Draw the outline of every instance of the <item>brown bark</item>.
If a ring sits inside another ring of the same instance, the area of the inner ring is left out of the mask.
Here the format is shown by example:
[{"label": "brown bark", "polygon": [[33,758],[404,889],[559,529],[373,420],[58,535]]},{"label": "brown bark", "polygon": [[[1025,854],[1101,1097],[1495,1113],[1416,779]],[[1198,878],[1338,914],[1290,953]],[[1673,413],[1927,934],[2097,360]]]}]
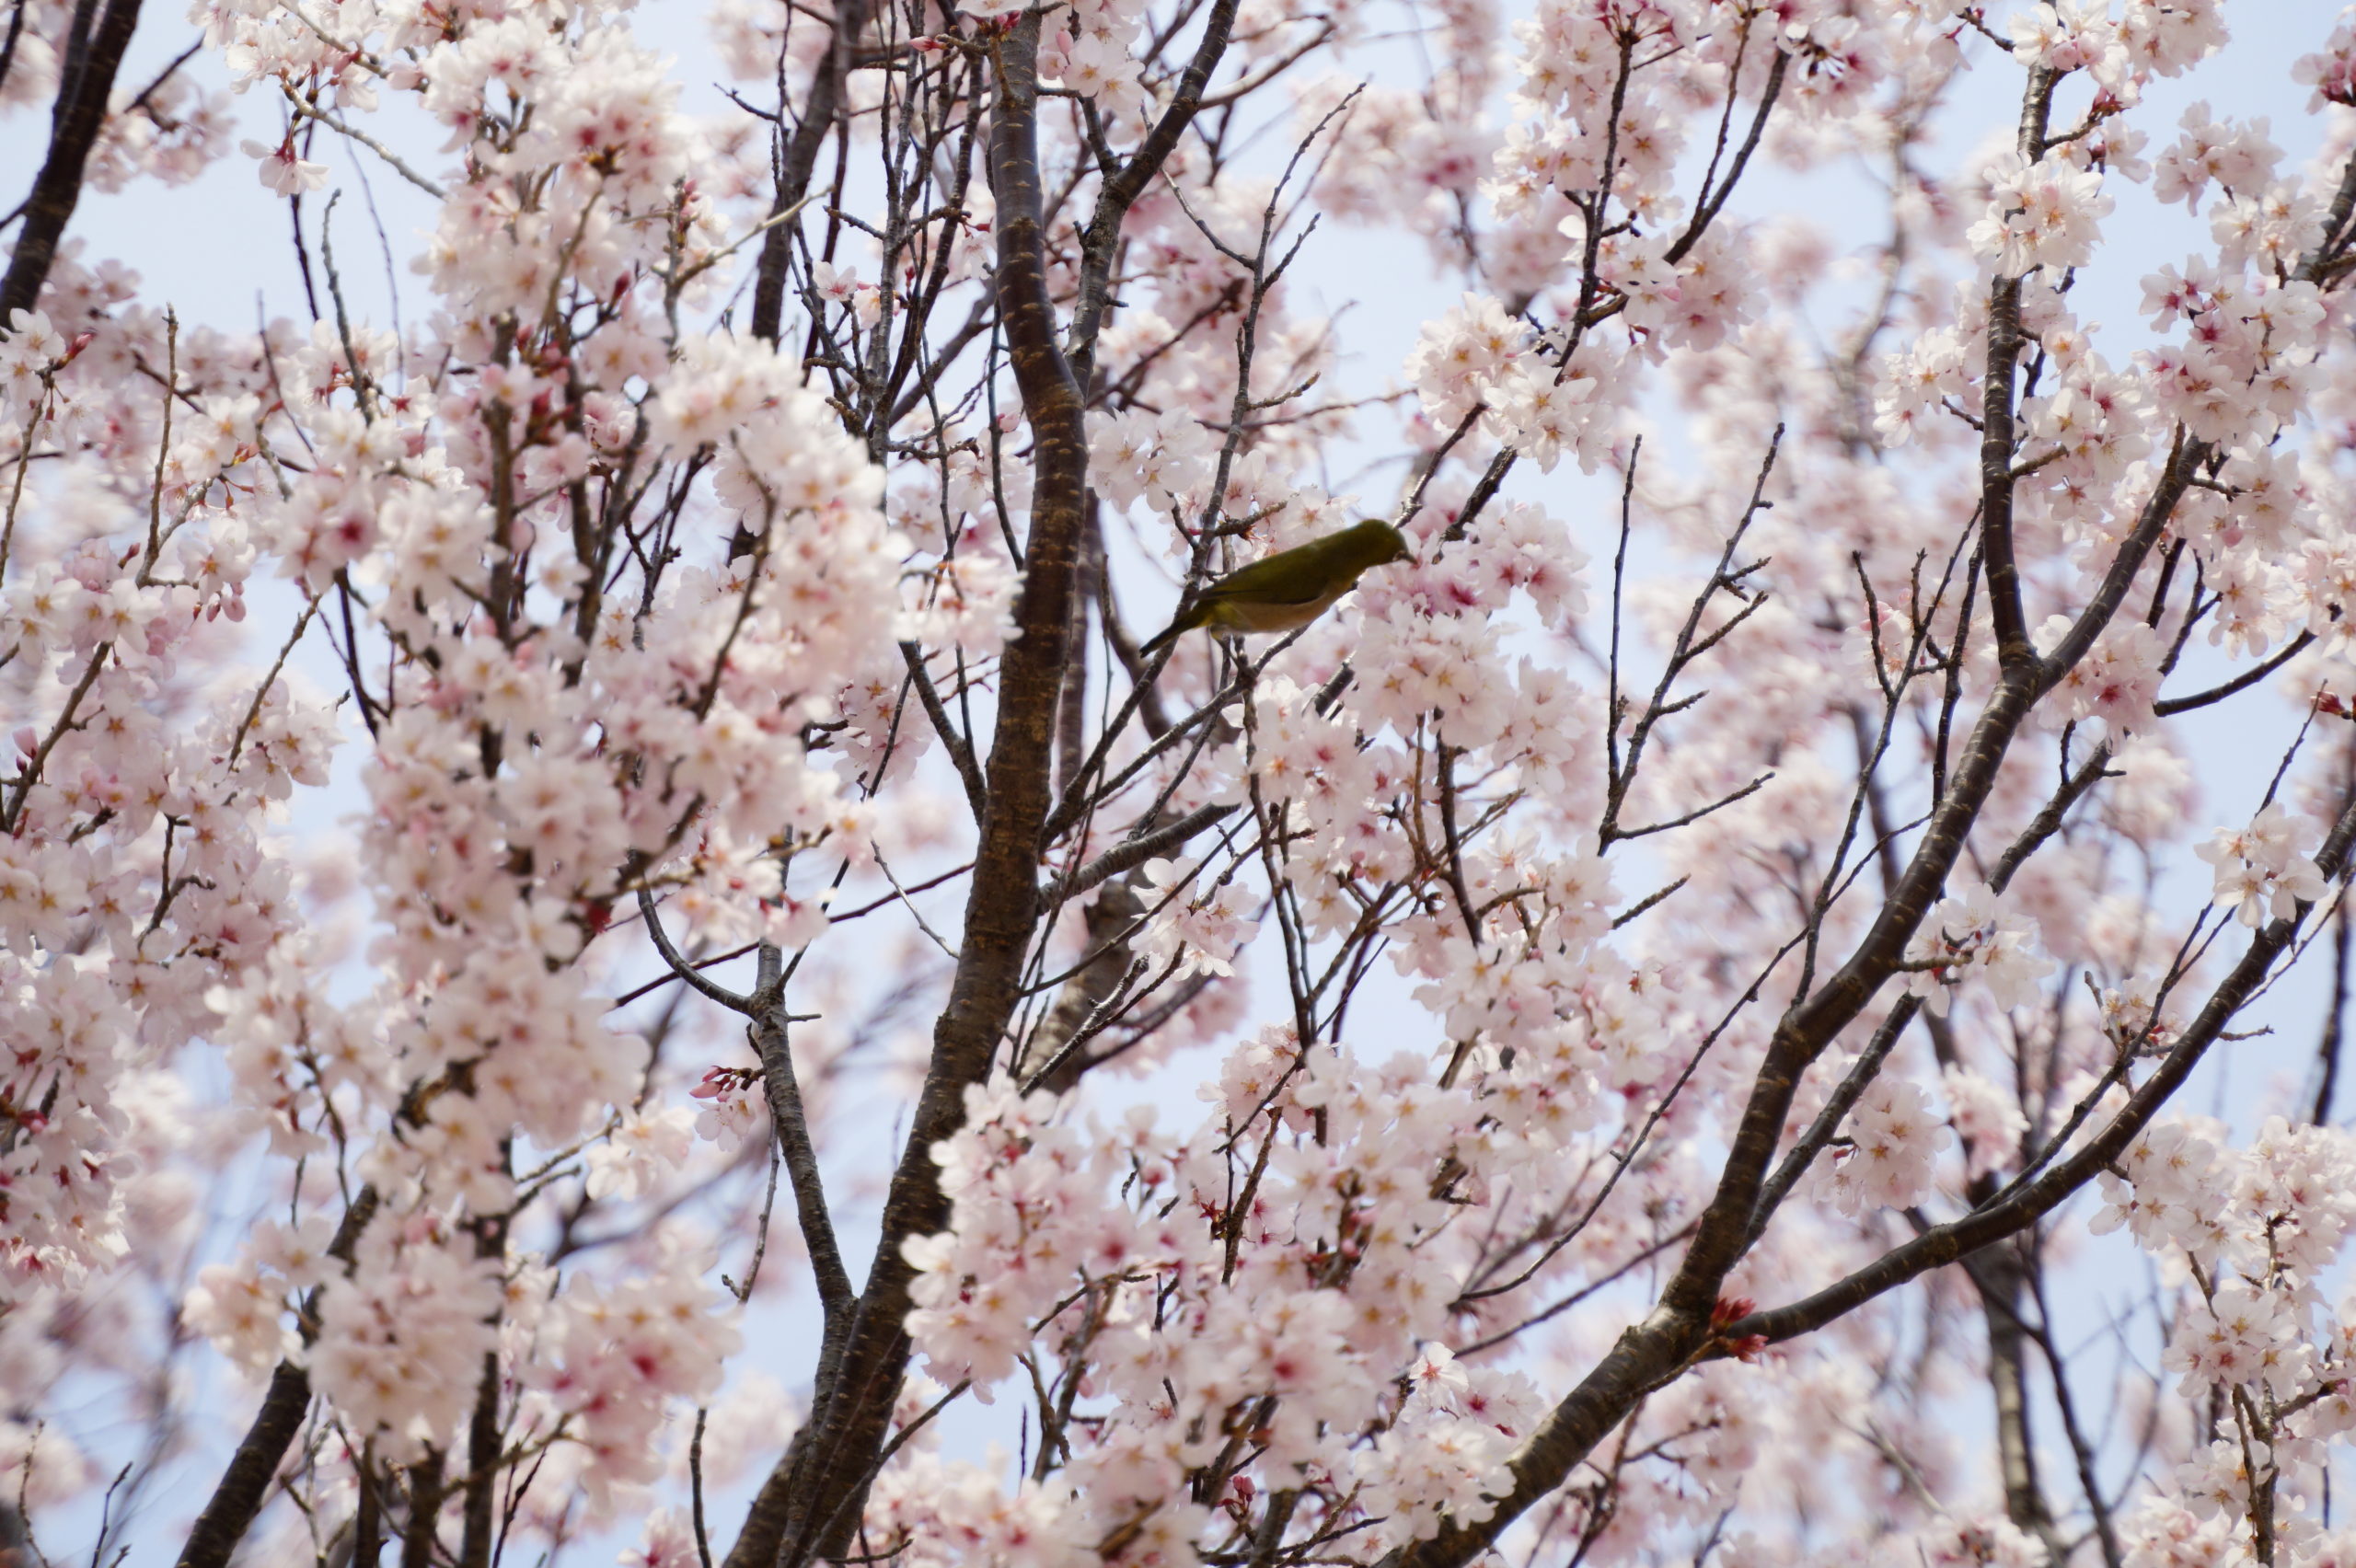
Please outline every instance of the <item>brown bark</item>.
[{"label": "brown bark", "polygon": [[1060,1095],[1074,1087],[1091,1064],[1084,1049],[1069,1050],[1080,1030],[1115,994],[1134,962],[1134,944],[1126,935],[1148,909],[1135,875],[1114,880],[1084,912],[1083,939],[1093,956],[1060,990],[1055,1004],[1027,1042],[1015,1071],[1016,1078]]},{"label": "brown bark", "polygon": [[[1986,357],[1982,378],[1981,475],[1981,538],[1992,621],[2001,666],[2008,671],[2033,668],[2038,659],[2027,628],[2013,531],[2015,378],[2026,339],[2020,321],[2022,279],[1998,276],[1991,282]],[[2056,76],[2041,66],[2031,71],[2017,138],[2023,155],[2033,161],[2044,152],[2047,122]]]},{"label": "brown bark", "polygon": [[1040,15],[1032,11],[1000,42],[989,160],[998,211],[997,297],[1006,340],[1034,440],[1034,500],[1016,638],[1001,661],[997,719],[985,779],[987,801],[950,997],[936,1025],[930,1066],[884,1206],[881,1239],[836,1377],[820,1392],[811,1424],[816,1435],[780,1466],[801,1473],[770,1478],[728,1560],[732,1568],[756,1568],[844,1553],[911,1354],[904,1326],[913,1270],[900,1252],[903,1239],[943,1228],[948,1213],[930,1149],[962,1124],[964,1090],[986,1078],[1021,993],[1022,969],[1037,921],[1038,841],[1050,802],[1050,773],[1086,495],[1086,450],[1081,392],[1058,345],[1047,283],[1036,131],[1038,95],[1035,66]]},{"label": "brown bark", "polygon": [[306,1369],[284,1360],[275,1367],[259,1411],[198,1520],[179,1558],[179,1568],[223,1568],[258,1514],[281,1461],[300,1428],[309,1405],[310,1390]]},{"label": "brown bark", "polygon": [[141,0],[107,0],[94,28],[70,43],[54,110],[50,148],[26,203],[23,223],[5,278],[0,278],[0,333],[6,333],[13,311],[34,308],[70,218],[79,202],[87,156],[103,125],[115,78],[137,21]]},{"label": "brown bark", "polygon": [[[191,1531],[178,1561],[178,1568],[224,1568],[259,1512],[283,1456],[300,1428],[309,1405],[310,1390],[306,1368],[292,1361],[282,1361],[274,1370],[261,1406]],[[330,1256],[348,1262],[358,1237],[376,1210],[378,1200],[375,1188],[365,1187],[348,1208],[328,1250]],[[315,1338],[318,1293],[314,1292],[303,1314],[305,1343]]]},{"label": "brown bark", "polygon": [[787,269],[794,224],[786,216],[806,194],[819,151],[828,133],[835,130],[845,81],[851,65],[853,51],[868,22],[866,0],[838,0],[834,12],[831,48],[815,71],[803,116],[781,150],[775,195],[756,268],[751,324],[754,336],[775,344],[780,332]]},{"label": "brown bark", "polygon": [[2025,1274],[2017,1243],[1991,1248],[1975,1261],[1969,1274],[1982,1303],[1988,1343],[1989,1376],[1995,1406],[2000,1469],[2007,1517],[2017,1528],[2057,1546],[2054,1522],[2038,1480],[2029,1413],[2027,1363],[2028,1338],[2022,1317],[2025,1301]]},{"label": "brown bark", "polygon": [[409,1504],[403,1528],[401,1568],[433,1568],[437,1521],[446,1491],[442,1457],[438,1450],[430,1450],[427,1458],[409,1467]]},{"label": "brown bark", "polygon": [[[996,78],[988,159],[998,214],[996,290],[999,318],[1033,437],[1034,501],[1016,617],[1021,629],[1000,663],[995,732],[982,786],[981,832],[952,992],[936,1025],[932,1058],[903,1153],[887,1192],[877,1252],[838,1355],[822,1363],[811,1419],[765,1483],[727,1560],[728,1568],[759,1568],[843,1552],[858,1521],[911,1352],[904,1328],[912,1271],[900,1253],[903,1239],[942,1228],[948,1216],[930,1148],[962,1124],[964,1089],[987,1078],[1020,997],[1022,973],[1039,920],[1038,871],[1068,663],[1088,502],[1084,385],[1097,329],[1114,306],[1109,280],[1122,223],[1184,133],[1225,52],[1238,0],[1217,0],[1168,108],[1136,152],[1104,180],[1083,244],[1083,279],[1069,358],[1060,344],[1047,283],[1035,60],[1043,12],[1028,11],[992,47]],[[838,19],[835,66],[822,73],[782,171],[776,211],[787,211],[805,188],[823,119],[834,116],[851,36]],[[764,244],[754,329],[774,341],[782,300],[783,225]]]},{"label": "brown bark", "polygon": [[476,1402],[470,1416],[467,1454],[468,1472],[463,1491],[461,1544],[457,1561],[460,1568],[489,1568],[492,1555],[494,1527],[494,1496],[501,1447],[498,1412],[501,1381],[497,1352],[484,1354]]}]

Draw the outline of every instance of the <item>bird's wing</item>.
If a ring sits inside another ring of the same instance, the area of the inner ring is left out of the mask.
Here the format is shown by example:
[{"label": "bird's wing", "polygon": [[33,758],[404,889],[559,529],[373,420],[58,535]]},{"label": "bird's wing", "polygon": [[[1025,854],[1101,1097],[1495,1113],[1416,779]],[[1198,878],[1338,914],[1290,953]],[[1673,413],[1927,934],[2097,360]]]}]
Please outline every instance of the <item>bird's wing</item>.
[{"label": "bird's wing", "polygon": [[[1270,605],[1311,603],[1323,596],[1328,586],[1325,572],[1315,569],[1320,563],[1299,559],[1301,553],[1314,547],[1302,547],[1247,564],[1217,581],[1205,591],[1205,600],[1213,601],[1242,596]],[[1298,572],[1298,580],[1287,584],[1284,578]]]}]

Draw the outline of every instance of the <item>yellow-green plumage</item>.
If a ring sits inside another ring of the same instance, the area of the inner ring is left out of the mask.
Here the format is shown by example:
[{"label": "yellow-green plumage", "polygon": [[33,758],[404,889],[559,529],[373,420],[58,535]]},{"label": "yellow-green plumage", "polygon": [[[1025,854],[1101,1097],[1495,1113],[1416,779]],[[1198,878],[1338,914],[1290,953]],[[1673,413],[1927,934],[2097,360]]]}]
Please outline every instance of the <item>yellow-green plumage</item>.
[{"label": "yellow-green plumage", "polygon": [[1288,632],[1308,624],[1349,591],[1367,569],[1414,558],[1399,530],[1385,521],[1371,520],[1251,563],[1214,582],[1161,632],[1146,643],[1140,651],[1149,656],[1184,632],[1200,628],[1232,633]]}]

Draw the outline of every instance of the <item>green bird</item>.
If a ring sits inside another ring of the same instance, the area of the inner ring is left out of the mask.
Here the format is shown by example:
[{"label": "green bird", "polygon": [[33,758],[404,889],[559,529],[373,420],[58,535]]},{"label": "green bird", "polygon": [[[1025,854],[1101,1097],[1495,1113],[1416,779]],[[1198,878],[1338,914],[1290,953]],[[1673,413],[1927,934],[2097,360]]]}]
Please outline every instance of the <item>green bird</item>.
[{"label": "green bird", "polygon": [[1370,520],[1246,565],[1212,582],[1160,633],[1144,645],[1141,653],[1150,656],[1185,632],[1201,627],[1230,633],[1284,632],[1306,626],[1343,596],[1369,568],[1415,559],[1400,531],[1389,522]]}]

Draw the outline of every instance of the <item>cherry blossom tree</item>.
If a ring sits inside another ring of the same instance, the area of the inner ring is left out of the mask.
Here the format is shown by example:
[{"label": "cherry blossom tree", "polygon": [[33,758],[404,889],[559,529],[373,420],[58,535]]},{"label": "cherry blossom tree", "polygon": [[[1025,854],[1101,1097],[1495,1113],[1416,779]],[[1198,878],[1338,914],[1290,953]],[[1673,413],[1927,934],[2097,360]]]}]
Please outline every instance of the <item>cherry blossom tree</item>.
[{"label": "cherry blossom tree", "polygon": [[[706,18],[736,86],[725,116],[685,113],[658,17],[599,0],[197,0],[201,43],[144,84],[126,75],[139,0],[11,0],[0,92],[29,181],[0,296],[0,1558],[476,1567],[623,1551],[643,1566],[1466,1563],[2345,1565],[2356,1543],[2331,1494],[2356,1338],[2339,1263],[2356,1213],[2356,1144],[2335,1119],[2356,826],[2356,22],[2318,16],[2278,100],[2323,149],[2302,167],[2254,121],[2142,107],[2227,43],[2220,0],[1074,0],[1051,6],[721,0]],[[258,326],[202,321],[75,236],[83,194],[205,178],[294,247],[306,294]],[[1394,520],[1415,550],[1305,629],[1139,651],[1164,613],[1221,571],[1368,515]],[[1303,277],[1376,229],[1412,239],[1457,299],[1372,376]],[[381,322],[351,260],[379,188],[430,214]],[[2184,204],[2209,234],[2189,257],[2106,247],[2119,205]],[[1864,241],[1761,193],[1813,179],[1877,194]],[[2145,320],[2107,330],[2077,307],[2095,277],[2141,282]],[[2186,1094],[2235,1057],[2281,1068],[2242,1104]],[[2257,762],[2205,801],[2194,750],[2223,736]],[[2313,972],[2296,1040],[2256,1011]]]}]

